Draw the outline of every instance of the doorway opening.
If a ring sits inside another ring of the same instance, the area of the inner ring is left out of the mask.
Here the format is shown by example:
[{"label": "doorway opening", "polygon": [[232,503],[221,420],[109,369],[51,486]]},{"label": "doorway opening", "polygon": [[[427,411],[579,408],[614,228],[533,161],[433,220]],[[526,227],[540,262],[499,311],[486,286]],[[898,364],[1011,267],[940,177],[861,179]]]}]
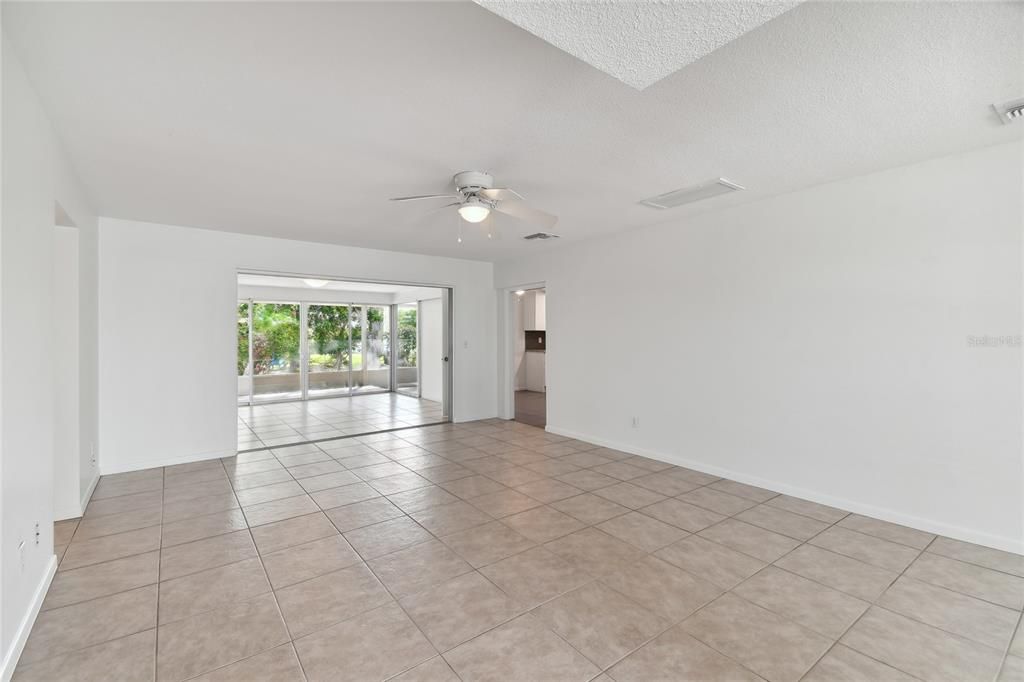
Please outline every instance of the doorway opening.
[{"label": "doorway opening", "polygon": [[237,317],[238,451],[342,438],[449,421],[451,400],[450,325],[451,288],[239,273]]},{"label": "doorway opening", "polygon": [[547,346],[546,323],[546,290],[542,288],[516,290],[512,293],[514,309],[513,354],[514,420],[543,428],[547,422],[546,413],[546,354]]}]

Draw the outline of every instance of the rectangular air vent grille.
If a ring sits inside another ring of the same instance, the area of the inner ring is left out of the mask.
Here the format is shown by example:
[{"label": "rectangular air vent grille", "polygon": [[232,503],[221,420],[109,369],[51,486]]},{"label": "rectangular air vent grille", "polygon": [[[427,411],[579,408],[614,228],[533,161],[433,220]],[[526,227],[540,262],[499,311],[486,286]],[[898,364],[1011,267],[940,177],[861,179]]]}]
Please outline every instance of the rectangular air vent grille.
[{"label": "rectangular air vent grille", "polygon": [[993,106],[1003,124],[1009,124],[1018,121],[1024,121],[1024,98],[1022,98],[999,104],[994,104]]},{"label": "rectangular air vent grille", "polygon": [[551,233],[537,232],[524,237],[525,240],[541,240],[556,239],[560,236]]},{"label": "rectangular air vent grille", "polygon": [[690,187],[677,190],[643,200],[639,203],[655,208],[663,210],[706,199],[728,193],[743,190],[744,187],[723,178],[718,179]]}]

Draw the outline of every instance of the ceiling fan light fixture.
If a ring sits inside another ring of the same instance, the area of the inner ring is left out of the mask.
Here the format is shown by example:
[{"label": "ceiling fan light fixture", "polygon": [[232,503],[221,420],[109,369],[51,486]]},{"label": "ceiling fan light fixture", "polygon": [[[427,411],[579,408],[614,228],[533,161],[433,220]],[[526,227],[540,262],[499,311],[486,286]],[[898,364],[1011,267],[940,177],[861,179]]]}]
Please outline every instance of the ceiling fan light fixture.
[{"label": "ceiling fan light fixture", "polygon": [[479,200],[471,198],[458,208],[458,212],[462,219],[470,223],[479,223],[486,219],[491,211],[490,207]]}]

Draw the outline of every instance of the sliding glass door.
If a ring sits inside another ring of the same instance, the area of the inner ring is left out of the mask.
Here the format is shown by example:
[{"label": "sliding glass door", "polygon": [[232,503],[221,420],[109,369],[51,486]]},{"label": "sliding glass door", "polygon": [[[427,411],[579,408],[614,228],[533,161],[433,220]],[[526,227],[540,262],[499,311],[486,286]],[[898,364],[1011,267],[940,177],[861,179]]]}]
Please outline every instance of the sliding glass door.
[{"label": "sliding glass door", "polygon": [[418,312],[418,302],[396,305],[396,326],[395,381],[396,391],[408,395],[419,397],[419,368],[417,358],[419,347]]},{"label": "sliding glass door", "polygon": [[238,399],[240,404],[313,398],[347,396],[359,393],[386,392],[392,390],[391,359],[391,305],[377,305],[264,302],[244,300],[237,305],[238,349],[237,353]]},{"label": "sliding glass door", "polygon": [[320,397],[348,395],[350,387],[350,372],[352,364],[352,339],[349,326],[349,306],[332,304],[309,304],[307,310],[307,342],[308,346],[307,397]]},{"label": "sliding glass door", "polygon": [[365,312],[362,363],[362,374],[356,384],[360,392],[373,392],[391,389],[390,336],[390,306],[364,306]]},{"label": "sliding glass door", "polygon": [[354,393],[364,385],[364,352],[365,342],[364,331],[366,327],[365,308],[359,305],[353,305],[349,307],[350,313],[350,328],[353,350],[351,364],[350,385]]},{"label": "sliding glass door", "polygon": [[300,303],[276,303],[252,302],[252,309],[252,394],[254,399],[260,398],[278,400],[302,398],[301,365]]},{"label": "sliding glass door", "polygon": [[250,361],[251,351],[251,304],[248,300],[239,302],[237,310],[237,350],[236,359],[238,380],[237,384],[238,402],[241,406],[247,404],[251,401],[252,381],[251,383],[252,369]]},{"label": "sliding glass door", "polygon": [[[237,308],[237,372],[239,405],[395,391],[413,397],[445,402],[441,389],[442,369],[447,377],[447,357],[442,358],[442,337],[423,339],[427,302],[438,319],[429,325],[434,335],[441,335],[441,305],[439,300],[385,305],[336,303],[273,302],[250,300],[239,300]],[[420,357],[426,348],[427,358]]]}]

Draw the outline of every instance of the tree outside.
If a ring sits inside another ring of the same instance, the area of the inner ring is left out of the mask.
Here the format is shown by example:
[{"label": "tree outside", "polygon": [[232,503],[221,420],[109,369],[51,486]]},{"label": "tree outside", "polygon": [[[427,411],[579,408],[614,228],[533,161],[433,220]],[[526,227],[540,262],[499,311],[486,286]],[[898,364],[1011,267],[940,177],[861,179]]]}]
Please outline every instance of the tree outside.
[{"label": "tree outside", "polygon": [[[310,371],[340,371],[352,367],[358,369],[363,367],[364,354],[361,315],[363,306],[319,305],[308,305],[307,315]],[[299,304],[253,302],[253,370],[256,375],[299,372]],[[366,306],[366,338],[368,367],[388,367],[390,352],[390,332],[386,307]],[[243,300],[238,306],[237,370],[240,377],[246,374],[249,357],[249,303]],[[415,363],[415,310],[400,313],[401,361]]]},{"label": "tree outside", "polygon": [[398,311],[398,367],[415,367],[417,362],[417,310],[416,306],[408,307],[399,306]]},{"label": "tree outside", "polygon": [[238,330],[237,351],[236,355],[238,376],[243,376],[247,374],[248,367],[249,343],[248,345],[249,325],[248,316],[249,302],[240,302],[238,306],[238,319],[237,326]]},{"label": "tree outside", "polygon": [[[294,373],[299,371],[299,306],[295,304],[283,304],[255,302],[253,306],[253,370],[256,375],[275,373]],[[244,325],[240,322],[239,335],[239,348],[248,341],[242,335]],[[244,307],[247,316],[247,304],[243,304],[239,308],[240,321]],[[242,357],[240,353],[240,372],[244,373],[245,367],[241,363]],[[247,352],[243,360],[248,362]]]},{"label": "tree outside", "polygon": [[330,305],[310,305],[307,312],[308,334],[310,349],[310,371],[339,371],[349,367],[353,359],[353,345],[349,334],[348,323],[350,314],[348,306]]}]

